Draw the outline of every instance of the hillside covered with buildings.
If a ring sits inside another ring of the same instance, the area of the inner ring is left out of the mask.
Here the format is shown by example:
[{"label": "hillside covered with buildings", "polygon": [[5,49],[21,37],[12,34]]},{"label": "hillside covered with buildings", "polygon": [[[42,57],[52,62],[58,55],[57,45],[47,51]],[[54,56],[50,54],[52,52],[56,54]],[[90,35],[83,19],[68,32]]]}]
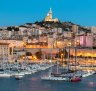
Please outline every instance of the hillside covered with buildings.
[{"label": "hillside covered with buildings", "polygon": [[[54,20],[52,17],[52,11],[49,11],[48,15],[47,16],[44,20],[40,22],[36,21],[35,23],[28,23],[18,26],[12,26],[4,27],[0,27],[0,59],[2,60],[6,54],[6,60],[10,60],[19,58],[23,58],[26,53],[26,52],[30,52],[30,50],[37,49],[61,49],[67,47],[74,48],[72,47],[85,48],[92,48],[96,49],[96,27],[87,27],[81,26],[77,24],[75,24],[71,22],[60,22],[59,19]],[[91,55],[89,52],[89,56]],[[95,57],[96,57],[95,53],[94,56]],[[82,54],[79,55],[82,56]],[[55,53],[56,55],[56,52]]]}]

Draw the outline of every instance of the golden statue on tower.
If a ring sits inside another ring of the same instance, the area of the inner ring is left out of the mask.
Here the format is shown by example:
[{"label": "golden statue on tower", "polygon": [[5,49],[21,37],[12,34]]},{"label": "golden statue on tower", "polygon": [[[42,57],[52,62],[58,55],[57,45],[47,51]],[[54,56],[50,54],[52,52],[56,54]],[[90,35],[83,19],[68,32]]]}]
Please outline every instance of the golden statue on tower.
[{"label": "golden statue on tower", "polygon": [[54,22],[58,22],[58,18],[52,19],[52,9],[50,7],[50,10],[45,18],[46,19],[43,21],[47,22],[45,21]]}]

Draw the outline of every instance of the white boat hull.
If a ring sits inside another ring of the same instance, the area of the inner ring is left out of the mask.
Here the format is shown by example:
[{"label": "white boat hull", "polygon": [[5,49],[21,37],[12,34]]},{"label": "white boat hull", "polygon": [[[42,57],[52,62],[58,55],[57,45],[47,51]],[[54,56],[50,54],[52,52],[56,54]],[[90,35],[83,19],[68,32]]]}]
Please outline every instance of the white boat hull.
[{"label": "white boat hull", "polygon": [[95,71],[91,71],[93,72],[88,72],[84,74],[82,74],[82,77],[87,77],[92,75],[95,74]]},{"label": "white boat hull", "polygon": [[1,75],[0,73],[0,77],[11,77],[11,74],[3,73]]},{"label": "white boat hull", "polygon": [[51,80],[56,81],[68,81],[69,79],[68,78],[60,77],[55,77],[50,76],[46,77],[41,77],[42,80],[48,80],[51,81],[49,80],[53,81]]}]

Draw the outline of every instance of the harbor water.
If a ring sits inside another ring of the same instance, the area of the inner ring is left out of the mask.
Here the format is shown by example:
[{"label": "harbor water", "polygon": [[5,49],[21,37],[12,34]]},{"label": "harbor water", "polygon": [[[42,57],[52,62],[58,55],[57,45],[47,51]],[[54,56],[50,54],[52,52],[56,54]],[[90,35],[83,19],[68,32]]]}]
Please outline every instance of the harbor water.
[{"label": "harbor water", "polygon": [[48,74],[49,70],[45,70],[47,71],[41,71],[31,75],[28,75],[24,76],[24,78],[20,80],[16,80],[14,77],[8,78],[0,78],[0,91],[96,91],[96,74],[85,78],[83,78],[81,82],[77,82],[77,83],[72,82],[56,81],[43,81],[39,78],[41,78],[41,76],[46,75]]}]

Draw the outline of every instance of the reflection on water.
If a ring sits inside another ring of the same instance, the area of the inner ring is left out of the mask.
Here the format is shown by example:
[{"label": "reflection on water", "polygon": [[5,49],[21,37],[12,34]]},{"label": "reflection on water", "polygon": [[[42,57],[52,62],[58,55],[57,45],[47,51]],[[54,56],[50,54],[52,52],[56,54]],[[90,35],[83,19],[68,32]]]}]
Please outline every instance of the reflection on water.
[{"label": "reflection on water", "polygon": [[86,78],[82,78],[84,79],[80,82],[76,83],[67,82],[59,81],[58,82],[56,81],[43,81],[40,79],[40,75],[41,77],[42,75],[47,73],[47,71],[43,71],[45,72],[39,72],[35,74],[29,76],[25,76],[22,80],[15,80],[15,78],[0,78],[0,91],[96,91],[96,75],[91,76]]},{"label": "reflection on water", "polygon": [[88,83],[89,87],[93,87],[92,88],[96,87],[96,82],[90,82]]},{"label": "reflection on water", "polygon": [[35,77],[33,77],[32,80],[33,81],[39,80],[39,78]]}]

